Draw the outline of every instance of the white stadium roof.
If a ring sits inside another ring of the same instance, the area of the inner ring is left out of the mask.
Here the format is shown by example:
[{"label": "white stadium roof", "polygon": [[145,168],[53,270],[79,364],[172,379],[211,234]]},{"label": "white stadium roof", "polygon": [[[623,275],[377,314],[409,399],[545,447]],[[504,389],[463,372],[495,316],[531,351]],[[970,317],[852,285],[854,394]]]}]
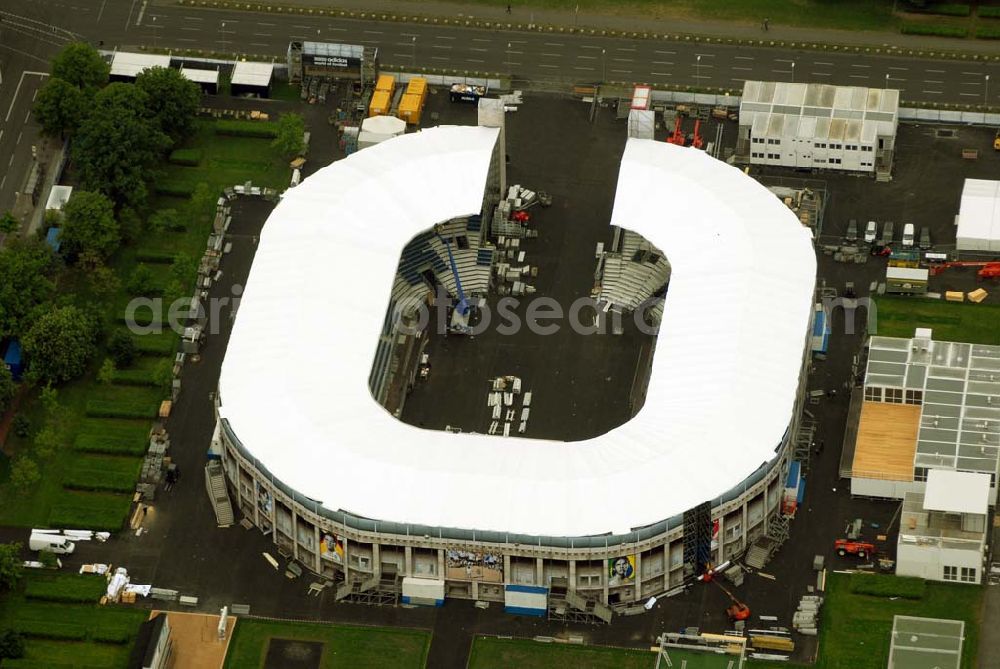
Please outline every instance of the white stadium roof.
[{"label": "white stadium roof", "polygon": [[478,127],[440,127],[394,138],[326,167],[287,192],[265,225],[235,323],[220,380],[221,413],[245,448],[282,482],[327,507],[370,518],[446,527],[506,531],[549,536],[579,536],[619,532],[661,521],[729,491],[774,456],[792,417],[813,303],[815,262],[810,233],[779,200],[751,178],[700,151],[647,140],[629,140],[622,161],[611,223],[639,232],[666,254],[673,268],[645,404],[631,421],[595,438],[571,443],[424,430],[398,421],[372,399],[367,381],[402,249],[415,234],[450,218],[479,213],[497,130]]}]

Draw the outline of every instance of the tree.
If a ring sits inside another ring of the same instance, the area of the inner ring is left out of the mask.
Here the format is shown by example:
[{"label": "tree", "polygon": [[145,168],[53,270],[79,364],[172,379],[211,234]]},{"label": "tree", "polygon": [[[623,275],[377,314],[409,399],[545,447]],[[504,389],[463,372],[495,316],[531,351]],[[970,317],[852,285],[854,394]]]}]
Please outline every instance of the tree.
[{"label": "tree", "polygon": [[6,249],[0,250],[0,336],[20,336],[27,328],[29,316],[36,307],[50,298],[54,290],[54,284],[50,277],[54,269],[54,257],[50,247],[40,239],[15,239]]},{"label": "tree", "polygon": [[20,228],[20,221],[9,211],[1,215],[0,216],[0,233],[9,234],[18,231]]},{"label": "tree", "polygon": [[75,306],[64,306],[49,310],[40,315],[25,335],[22,342],[30,364],[29,373],[33,379],[43,382],[58,383],[78,377],[85,372],[89,359],[95,354],[95,327],[88,315]]},{"label": "tree", "polygon": [[[147,193],[146,182],[151,179],[153,168],[162,154],[170,145],[170,139],[159,128],[157,123],[149,117],[145,109],[146,94],[124,84],[111,84],[95,96],[94,110],[81,125],[76,134],[72,148],[72,154],[83,189],[105,193],[119,208],[123,205],[135,206],[144,203]],[[126,87],[131,93],[120,87]]]},{"label": "tree", "polygon": [[130,276],[126,287],[131,294],[137,296],[147,296],[155,290],[155,281],[152,272],[148,266],[144,264],[139,264],[133,271]]},{"label": "tree", "polygon": [[5,365],[0,365],[0,416],[9,408],[16,393],[17,388],[10,371]]},{"label": "tree", "polygon": [[303,118],[300,114],[286,113],[280,116],[277,122],[277,135],[270,146],[277,149],[285,156],[291,158],[301,154],[304,149],[304,135],[305,127]]},{"label": "tree", "polygon": [[37,465],[32,459],[25,455],[21,455],[15,460],[11,466],[9,474],[9,482],[12,487],[20,493],[28,492],[40,480],[40,474]]},{"label": "tree", "polygon": [[69,253],[78,255],[91,253],[101,259],[106,259],[118,248],[121,238],[118,224],[114,216],[113,203],[101,193],[77,190],[64,207],[64,220],[60,237],[63,247]]},{"label": "tree", "polygon": [[15,588],[23,572],[23,564],[20,555],[22,545],[16,542],[5,544],[0,544],[0,591],[9,591]]},{"label": "tree", "polygon": [[13,629],[0,630],[0,659],[17,659],[23,657],[25,652],[24,641],[23,637],[20,633]]},{"label": "tree", "polygon": [[185,230],[185,225],[184,220],[177,210],[170,208],[157,210],[147,220],[148,228],[153,232],[179,232]]},{"label": "tree", "polygon": [[109,66],[93,47],[85,43],[79,42],[67,45],[53,60],[52,71],[52,77],[61,79],[79,88],[101,88],[107,83],[110,71]]},{"label": "tree", "polygon": [[209,224],[213,219],[217,208],[218,192],[213,192],[208,183],[201,182],[196,185],[188,206],[191,218],[195,222],[199,224]]},{"label": "tree", "polygon": [[115,364],[119,368],[126,368],[132,364],[137,354],[135,342],[129,334],[120,330],[114,333],[111,338],[108,345],[108,350]]},{"label": "tree", "polygon": [[106,358],[98,372],[97,379],[99,382],[105,385],[110,385],[114,380],[116,369],[114,361],[110,358]]},{"label": "tree", "polygon": [[147,94],[147,108],[153,118],[157,120],[161,130],[176,142],[190,134],[193,127],[194,119],[201,101],[201,91],[198,85],[183,76],[178,69],[162,67],[154,67],[143,71],[136,78],[135,87]]},{"label": "tree", "polygon": [[42,127],[43,133],[63,139],[74,133],[89,111],[90,96],[78,87],[62,79],[51,77],[39,91],[32,111]]}]

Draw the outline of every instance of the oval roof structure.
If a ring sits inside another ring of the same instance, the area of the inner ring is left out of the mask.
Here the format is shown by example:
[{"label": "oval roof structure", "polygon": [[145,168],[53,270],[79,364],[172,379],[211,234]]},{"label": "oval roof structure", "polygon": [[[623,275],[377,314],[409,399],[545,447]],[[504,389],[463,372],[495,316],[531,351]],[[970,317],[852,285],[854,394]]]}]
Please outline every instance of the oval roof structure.
[{"label": "oval roof structure", "polygon": [[629,140],[622,159],[611,223],[639,232],[665,253],[673,267],[645,403],[634,419],[594,439],[566,442],[427,431],[396,420],[371,398],[367,381],[402,247],[417,233],[450,218],[479,213],[497,130],[477,127],[440,127],[391,139],[324,168],[287,193],[265,224],[232,332],[220,379],[220,412],[244,446],[278,479],[326,507],[370,518],[445,527],[505,531],[547,536],[582,536],[626,531],[665,519],[732,489],[773,456],[792,418],[813,304],[815,261],[810,232],[781,201],[753,179],[698,150],[645,140]]}]

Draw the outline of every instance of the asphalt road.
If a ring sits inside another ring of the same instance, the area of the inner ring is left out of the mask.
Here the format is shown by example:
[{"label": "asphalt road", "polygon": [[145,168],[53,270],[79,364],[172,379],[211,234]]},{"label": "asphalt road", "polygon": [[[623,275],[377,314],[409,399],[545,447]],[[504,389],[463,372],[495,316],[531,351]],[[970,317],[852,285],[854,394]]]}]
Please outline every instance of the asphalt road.
[{"label": "asphalt road", "polygon": [[738,47],[677,42],[492,31],[465,28],[202,9],[136,0],[38,0],[28,6],[16,0],[0,0],[0,8],[44,23],[71,28],[93,42],[103,41],[106,47],[128,48],[140,45],[168,48],[194,48],[283,57],[291,38],[378,45],[383,64],[463,69],[511,74],[520,79],[586,82],[617,81],[737,88],[747,79],[821,82],[848,85],[900,88],[906,101],[1000,105],[1000,64],[834,53],[786,49]]}]

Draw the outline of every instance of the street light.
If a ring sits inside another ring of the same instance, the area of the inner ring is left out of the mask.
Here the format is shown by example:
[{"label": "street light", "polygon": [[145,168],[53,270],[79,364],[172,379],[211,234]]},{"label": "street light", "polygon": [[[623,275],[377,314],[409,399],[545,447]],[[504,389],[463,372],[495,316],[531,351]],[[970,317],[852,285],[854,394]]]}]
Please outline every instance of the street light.
[{"label": "street light", "polygon": [[701,75],[700,74],[700,68],[701,56],[699,53],[696,57],[696,79],[699,80],[695,82],[696,86],[700,84]]},{"label": "street light", "polygon": [[888,89],[889,85],[890,77],[890,73],[886,73],[885,78],[885,89]]},{"label": "street light", "polygon": [[793,60],[791,63],[791,80],[793,84],[795,81],[795,63]]},{"label": "street light", "polygon": [[984,104],[988,109],[989,104],[988,101],[989,79],[990,79],[989,74],[986,74],[984,78],[985,83],[984,88]]},{"label": "street light", "polygon": [[220,34],[221,38],[222,50],[224,52],[226,47],[225,32],[225,24],[223,20],[220,24]]},{"label": "street light", "polygon": [[512,78],[512,69],[511,65],[510,54],[512,43],[508,42],[507,45],[506,57],[507,63],[508,75],[511,80]]},{"label": "street light", "polygon": [[417,36],[413,34],[412,39],[412,65],[415,69],[416,65],[416,48]]},{"label": "street light", "polygon": [[602,85],[606,80],[606,49],[602,49],[602,80],[601,78]]}]

